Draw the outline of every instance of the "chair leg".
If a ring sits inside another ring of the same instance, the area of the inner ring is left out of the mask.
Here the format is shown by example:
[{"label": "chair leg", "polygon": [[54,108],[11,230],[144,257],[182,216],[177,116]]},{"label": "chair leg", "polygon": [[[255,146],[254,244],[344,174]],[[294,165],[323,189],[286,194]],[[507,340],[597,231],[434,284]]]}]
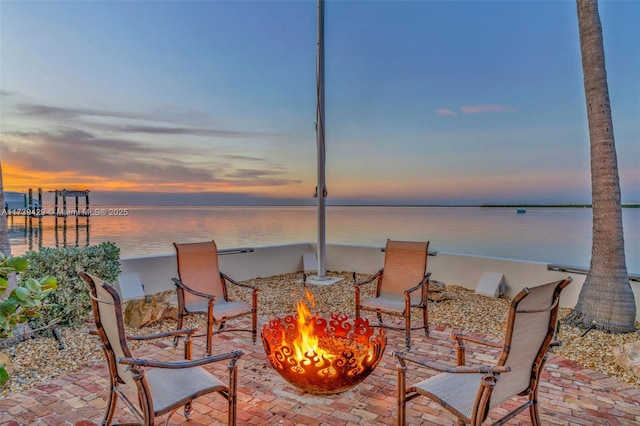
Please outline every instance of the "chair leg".
[{"label": "chair leg", "polygon": [[410,310],[406,316],[405,314],[405,338],[406,350],[410,352],[411,343],[411,339],[410,335],[411,331],[411,315]]},{"label": "chair leg", "polygon": [[255,344],[257,340],[257,309],[253,309],[252,314],[252,335],[253,343]]},{"label": "chair leg", "polygon": [[397,426],[406,426],[406,366],[399,366],[397,370]]},{"label": "chair leg", "polygon": [[426,305],[423,310],[423,321],[425,332],[425,336],[429,337],[429,333],[428,314],[428,309]]},{"label": "chair leg", "polygon": [[192,414],[192,412],[191,401],[190,401],[186,403],[184,407],[184,415],[187,420],[189,420]]},{"label": "chair leg", "polygon": [[237,421],[237,365],[235,364],[229,367],[229,371],[230,375],[229,379],[228,400],[228,426],[235,426]]},{"label": "chair leg", "polygon": [[115,413],[116,406],[117,400],[117,395],[112,385],[110,392],[109,399],[107,406],[107,411],[105,414],[102,424],[104,426],[111,425],[113,417]]},{"label": "chair leg", "polygon": [[209,357],[212,353],[212,349],[213,329],[213,321],[208,319],[207,323],[206,348],[206,353]]},{"label": "chair leg", "polygon": [[[182,329],[183,325],[183,322],[184,318],[183,314],[179,312],[178,315],[177,324],[177,328],[175,329],[179,330]],[[179,340],[180,336],[175,336],[173,340],[174,346],[174,348],[177,347]]]},{"label": "chair leg", "polygon": [[206,318],[207,318],[206,322],[207,326],[206,335],[206,353],[209,357],[212,353],[212,347],[213,331],[214,321],[215,321],[213,312],[215,299],[210,297],[207,301],[208,306],[207,307]]},{"label": "chair leg", "polygon": [[[254,345],[255,345],[257,338],[257,321],[258,301],[257,290],[254,290],[252,296],[252,336]],[[305,284],[306,286],[306,281]]]},{"label": "chair leg", "polygon": [[[165,419],[164,426],[169,426],[170,424],[171,417],[176,413],[179,408],[180,407],[177,407],[171,411],[166,415]],[[145,425],[146,426],[146,424],[153,425],[155,424],[155,421],[153,421],[145,419]],[[186,416],[186,411],[185,414]]]},{"label": "chair leg", "polygon": [[532,426],[541,426],[538,408],[537,391],[537,386],[529,397],[531,404],[529,408]]}]

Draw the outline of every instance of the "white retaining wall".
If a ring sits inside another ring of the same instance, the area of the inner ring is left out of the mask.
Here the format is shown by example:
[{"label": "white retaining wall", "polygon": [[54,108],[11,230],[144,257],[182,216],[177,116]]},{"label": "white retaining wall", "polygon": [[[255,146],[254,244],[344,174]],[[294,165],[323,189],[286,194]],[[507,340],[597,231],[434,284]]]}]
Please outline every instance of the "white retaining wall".
[{"label": "white retaining wall", "polygon": [[[495,272],[502,273],[507,287],[506,296],[511,297],[525,287],[531,287],[564,278],[570,274],[574,282],[563,291],[560,304],[563,307],[573,307],[577,300],[579,292],[586,276],[581,274],[550,271],[545,263],[519,261],[506,259],[464,255],[439,252],[434,256],[428,256],[427,270],[432,273],[431,278],[449,284],[456,284],[474,291],[484,272]],[[316,243],[300,243],[287,245],[254,247],[251,252],[223,254],[219,256],[220,268],[225,273],[238,280],[246,280],[259,277],[265,277],[303,270],[303,252],[315,252]],[[175,252],[165,255],[125,258],[121,260],[122,273],[137,273],[144,287],[145,294],[153,294],[174,288],[171,278],[177,277],[177,270]],[[352,271],[372,274],[383,266],[384,254],[380,247],[328,244],[326,248],[326,264],[329,271]],[[631,285],[635,295],[638,311],[636,319],[640,322],[640,283],[632,281]]]}]

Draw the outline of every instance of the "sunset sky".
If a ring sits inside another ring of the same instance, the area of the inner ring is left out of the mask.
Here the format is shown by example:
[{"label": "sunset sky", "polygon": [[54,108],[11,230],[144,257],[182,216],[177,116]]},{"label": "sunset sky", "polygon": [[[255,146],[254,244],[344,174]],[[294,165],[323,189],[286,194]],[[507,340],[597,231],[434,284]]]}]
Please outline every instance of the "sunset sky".
[{"label": "sunset sky", "polygon": [[[316,182],[315,93],[316,51],[316,1],[171,1],[0,1],[0,153],[6,191],[33,189],[90,189],[94,202],[128,204],[150,203],[229,204],[311,203]],[[326,128],[328,203],[445,204],[590,203],[589,145],[575,1],[357,1],[328,1],[326,7]],[[640,1],[600,1],[600,7],[623,202],[640,202]]]}]

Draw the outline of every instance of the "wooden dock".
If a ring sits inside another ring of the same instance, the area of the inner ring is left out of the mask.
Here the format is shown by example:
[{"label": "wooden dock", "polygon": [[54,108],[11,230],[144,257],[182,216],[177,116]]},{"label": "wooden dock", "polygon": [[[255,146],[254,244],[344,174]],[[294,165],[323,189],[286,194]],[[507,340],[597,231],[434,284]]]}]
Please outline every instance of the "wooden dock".
[{"label": "wooden dock", "polygon": [[[65,189],[48,191],[55,194],[54,208],[45,208],[43,201],[43,193],[42,188],[38,188],[37,193],[37,201],[34,200],[33,194],[33,190],[29,189],[23,206],[16,208],[5,203],[2,214],[9,216],[19,216],[38,217],[47,216],[66,217],[70,216],[79,217],[86,217],[91,215],[89,195],[90,190],[69,190]],[[69,208],[67,201],[67,197],[75,198],[75,203]],[[84,206],[80,208],[80,198],[84,198]]]}]

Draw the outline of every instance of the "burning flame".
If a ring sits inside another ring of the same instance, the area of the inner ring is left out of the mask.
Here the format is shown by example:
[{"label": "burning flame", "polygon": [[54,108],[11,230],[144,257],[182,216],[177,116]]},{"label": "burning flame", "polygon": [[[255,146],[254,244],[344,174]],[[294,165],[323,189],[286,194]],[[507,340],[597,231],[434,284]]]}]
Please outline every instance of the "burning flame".
[{"label": "burning flame", "polygon": [[[319,314],[312,315],[303,298],[297,302],[297,312],[298,336],[292,341],[295,351],[295,357],[299,362],[309,358],[324,358],[330,360],[336,357],[319,346],[319,338],[316,332],[315,324]],[[312,293],[305,289],[305,295],[312,308],[315,307],[315,301]]]}]

